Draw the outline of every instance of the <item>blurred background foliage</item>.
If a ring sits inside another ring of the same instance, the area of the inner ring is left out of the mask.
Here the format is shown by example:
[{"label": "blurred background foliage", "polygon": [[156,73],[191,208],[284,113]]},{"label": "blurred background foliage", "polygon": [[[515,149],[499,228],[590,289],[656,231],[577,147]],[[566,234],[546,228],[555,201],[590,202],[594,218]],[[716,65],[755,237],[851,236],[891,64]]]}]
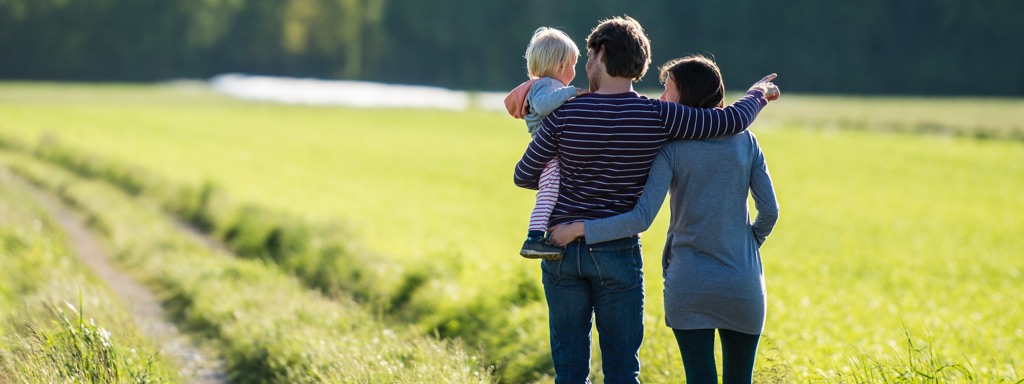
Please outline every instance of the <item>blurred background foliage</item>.
[{"label": "blurred background foliage", "polygon": [[[833,2],[806,0],[770,2],[746,0],[703,2],[698,1],[530,0],[95,0],[0,0],[0,79],[99,81],[154,81],[178,78],[204,78],[228,72],[432,85],[471,90],[501,90],[516,85],[526,77],[522,54],[534,29],[541,25],[564,29],[582,49],[587,33],[601,19],[626,13],[640,20],[652,40],[655,65],[688,53],[713,53],[726,75],[728,87],[740,89],[769,72],[779,72],[789,91],[818,93],[936,95],[1024,95],[1024,52],[1019,47],[1024,34],[1024,2],[1013,0],[933,0]],[[657,77],[649,74],[640,87],[656,88]],[[585,84],[581,63],[577,85]]]}]

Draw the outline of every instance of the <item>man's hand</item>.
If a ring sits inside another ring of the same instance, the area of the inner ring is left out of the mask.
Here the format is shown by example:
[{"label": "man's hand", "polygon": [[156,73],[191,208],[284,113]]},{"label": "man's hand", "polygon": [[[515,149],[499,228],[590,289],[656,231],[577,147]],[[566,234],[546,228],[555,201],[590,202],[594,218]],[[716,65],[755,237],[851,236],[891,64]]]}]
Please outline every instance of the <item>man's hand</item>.
[{"label": "man's hand", "polygon": [[767,76],[766,76],[759,81],[753,84],[750,88],[750,90],[757,90],[763,93],[765,97],[768,101],[773,101],[778,99],[781,93],[778,87],[772,82],[777,76],[777,74],[773,73]]},{"label": "man's hand", "polygon": [[575,240],[585,235],[585,227],[584,222],[573,222],[575,223],[561,224],[549,229],[550,238],[549,243],[556,246],[563,247]]},{"label": "man's hand", "polygon": [[529,107],[526,98],[532,85],[539,79],[531,79],[521,84],[507,94],[504,101],[508,114],[517,119],[523,119],[529,112]]}]

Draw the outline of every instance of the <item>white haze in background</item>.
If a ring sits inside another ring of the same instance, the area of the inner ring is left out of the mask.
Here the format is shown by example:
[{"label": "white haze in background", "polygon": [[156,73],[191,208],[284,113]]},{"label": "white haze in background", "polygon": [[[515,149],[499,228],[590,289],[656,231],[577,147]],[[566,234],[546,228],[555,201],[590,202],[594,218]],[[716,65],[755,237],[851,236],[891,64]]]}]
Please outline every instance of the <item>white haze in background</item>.
[{"label": "white haze in background", "polygon": [[210,86],[216,91],[238,98],[248,100],[289,104],[329,106],[342,106],[366,108],[414,108],[456,110],[465,110],[473,107],[485,110],[504,111],[503,101],[505,93],[471,93],[463,91],[455,91],[437,87],[383,84],[370,82],[329,80],[245,75],[241,74],[224,74],[210,79]]}]

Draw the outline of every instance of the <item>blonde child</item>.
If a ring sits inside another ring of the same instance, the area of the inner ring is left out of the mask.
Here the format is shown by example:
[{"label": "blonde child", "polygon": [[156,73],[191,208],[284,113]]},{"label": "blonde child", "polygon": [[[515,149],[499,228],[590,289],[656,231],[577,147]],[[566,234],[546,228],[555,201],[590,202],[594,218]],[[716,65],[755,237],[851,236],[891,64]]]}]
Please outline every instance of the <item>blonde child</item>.
[{"label": "blonde child", "polygon": [[[535,136],[545,117],[570,99],[585,92],[585,90],[568,85],[574,78],[579,51],[568,35],[558,29],[542,27],[536,30],[525,53],[529,77],[534,80],[523,84],[512,91],[506,99],[506,106],[514,117],[525,119],[529,133]],[[557,260],[562,257],[563,248],[547,244],[546,233],[550,216],[558,197],[560,178],[558,160],[556,157],[546,164],[540,178],[536,204],[531,214],[527,238],[520,252],[523,257]],[[524,91],[526,104],[522,106]]]}]

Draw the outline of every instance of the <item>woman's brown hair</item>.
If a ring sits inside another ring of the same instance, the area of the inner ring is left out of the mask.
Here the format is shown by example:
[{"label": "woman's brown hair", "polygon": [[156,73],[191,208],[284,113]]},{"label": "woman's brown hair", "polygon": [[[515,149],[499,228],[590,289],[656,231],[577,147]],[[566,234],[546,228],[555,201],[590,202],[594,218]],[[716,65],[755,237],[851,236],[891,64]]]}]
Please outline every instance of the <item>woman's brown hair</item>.
[{"label": "woman's brown hair", "polygon": [[660,67],[660,79],[663,84],[670,78],[675,82],[679,97],[678,103],[697,108],[705,108],[724,107],[724,83],[719,67],[710,59],[701,55],[690,55],[685,57],[671,60]]}]

